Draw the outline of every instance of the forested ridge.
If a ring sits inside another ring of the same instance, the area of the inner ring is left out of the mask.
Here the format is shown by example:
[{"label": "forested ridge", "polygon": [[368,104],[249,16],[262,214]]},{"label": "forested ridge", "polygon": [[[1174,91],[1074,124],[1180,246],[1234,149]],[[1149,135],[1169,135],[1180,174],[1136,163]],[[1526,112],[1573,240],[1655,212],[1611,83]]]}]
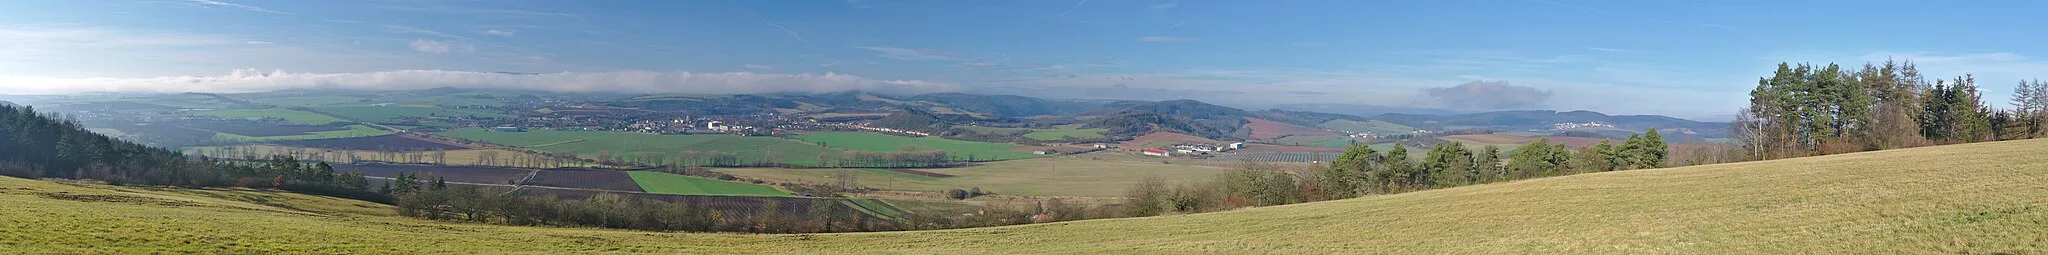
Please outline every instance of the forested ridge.
[{"label": "forested ridge", "polygon": [[188,156],[177,152],[116,139],[88,131],[81,124],[53,113],[39,112],[28,106],[0,106],[0,174],[26,178],[64,178],[97,180],[115,184],[131,184],[194,187],[241,187],[278,188],[305,193],[336,196],[389,203],[390,197],[370,192],[368,178],[356,173],[339,173],[325,163],[309,163],[286,157],[272,157],[267,159],[238,162]]},{"label": "forested ridge", "polygon": [[1975,77],[1968,74],[1929,82],[1911,61],[1898,62],[1864,64],[1860,69],[1852,70],[1833,64],[1822,66],[1780,63],[1772,76],[1759,78],[1748,105],[1731,125],[1731,136],[1742,142],[1745,159],[1757,160],[1960,143],[2036,138],[2048,134],[2043,125],[2048,116],[2048,84],[2038,80],[2020,81],[2014,90],[2011,109],[2002,109],[1986,104]]}]

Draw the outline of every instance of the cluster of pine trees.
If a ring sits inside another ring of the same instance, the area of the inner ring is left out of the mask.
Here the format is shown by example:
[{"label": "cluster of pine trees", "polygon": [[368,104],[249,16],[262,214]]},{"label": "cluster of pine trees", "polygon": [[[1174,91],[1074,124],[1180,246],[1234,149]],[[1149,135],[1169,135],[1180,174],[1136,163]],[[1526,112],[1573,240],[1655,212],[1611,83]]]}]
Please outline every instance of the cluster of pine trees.
[{"label": "cluster of pine trees", "polygon": [[1321,197],[1339,199],[1372,194],[1385,194],[1579,173],[1663,167],[1668,165],[1669,147],[1657,130],[1651,129],[1647,133],[1631,135],[1620,147],[1604,140],[1599,144],[1575,150],[1544,138],[1525,145],[1505,156],[1499,147],[1490,145],[1474,150],[1456,142],[1435,146],[1423,155],[1422,162],[1413,162],[1407,149],[1400,145],[1383,154],[1361,144],[1348,149],[1320,172],[1320,183],[1312,189],[1321,191]]},{"label": "cluster of pine trees", "polygon": [[1250,206],[1265,206],[1350,198],[1367,195],[1386,194],[1581,173],[1668,167],[1669,146],[1655,129],[1646,133],[1633,135],[1618,146],[1608,141],[1574,150],[1563,144],[1552,143],[1545,139],[1524,145],[1504,157],[1502,149],[1491,145],[1475,150],[1455,142],[1432,147],[1419,162],[1412,159],[1408,148],[1399,144],[1384,154],[1361,144],[1349,148],[1328,166],[1314,165],[1309,170],[1296,173],[1267,168],[1255,162],[1248,162],[1237,170],[1215,180],[1170,186],[1156,180],[1142,181],[1128,192],[1127,216],[1150,216],[1171,212],[1192,213],[1217,211]]},{"label": "cluster of pine trees", "polygon": [[1926,80],[1911,61],[1868,64],[1853,71],[1832,63],[1825,66],[1780,64],[1771,77],[1760,77],[1747,108],[1740,112],[1731,130],[1732,136],[1742,142],[1746,158],[1758,160],[1945,144],[2033,138],[2048,135],[2042,128],[2043,119],[2048,117],[2048,86],[2039,81],[2023,81],[2015,88],[2014,109],[1997,109],[1986,104],[1974,77],[1967,74],[1949,79]]},{"label": "cluster of pine trees", "polygon": [[65,178],[98,180],[117,185],[130,184],[194,187],[224,187],[228,186],[283,189],[303,193],[326,195],[382,202],[389,198],[369,191],[367,178],[357,173],[338,173],[328,164],[303,162],[291,157],[278,156],[267,159],[237,162],[187,156],[177,152],[114,139],[88,131],[78,122],[53,114],[35,111],[32,107],[7,105],[0,107],[0,175],[28,178]]}]

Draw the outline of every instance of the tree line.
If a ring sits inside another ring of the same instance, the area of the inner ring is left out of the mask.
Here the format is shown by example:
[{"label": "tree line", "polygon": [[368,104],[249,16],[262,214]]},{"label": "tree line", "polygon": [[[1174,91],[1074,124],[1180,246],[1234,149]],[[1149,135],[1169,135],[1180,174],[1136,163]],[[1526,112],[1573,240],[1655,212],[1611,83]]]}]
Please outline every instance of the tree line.
[{"label": "tree line", "polygon": [[2021,81],[2014,89],[2012,109],[2000,109],[1986,104],[1975,77],[1970,74],[1929,82],[1911,61],[1870,63],[1853,70],[1832,63],[1824,66],[1781,63],[1770,77],[1760,77],[1748,104],[1732,123],[1731,136],[1741,142],[1744,159],[1757,160],[1960,143],[2037,138],[2048,134],[2042,125],[2048,118],[2048,85],[2038,80]]},{"label": "tree line", "polygon": [[187,156],[175,151],[150,147],[90,132],[76,121],[52,113],[40,112],[29,106],[0,106],[0,175],[28,178],[64,178],[97,180],[117,185],[131,184],[192,187],[232,187],[277,188],[296,192],[349,198],[377,202],[388,202],[389,198],[369,191],[367,178],[357,173],[339,173],[324,162],[303,162],[291,157],[284,156],[236,161]]},{"label": "tree line", "polygon": [[1124,216],[1153,216],[1171,212],[1186,213],[1211,212],[1251,206],[1267,206],[1358,197],[1582,173],[1665,167],[1669,165],[1669,147],[1656,129],[1633,135],[1618,146],[1605,140],[1598,144],[1575,149],[1543,139],[1524,145],[1507,155],[1500,147],[1489,145],[1474,150],[1456,142],[1434,146],[1424,153],[1420,161],[1414,160],[1405,146],[1398,145],[1383,153],[1362,145],[1355,145],[1347,149],[1328,165],[1316,164],[1299,171],[1289,171],[1248,160],[1236,170],[1209,180],[1170,185],[1156,179],[1143,180],[1128,190]]}]

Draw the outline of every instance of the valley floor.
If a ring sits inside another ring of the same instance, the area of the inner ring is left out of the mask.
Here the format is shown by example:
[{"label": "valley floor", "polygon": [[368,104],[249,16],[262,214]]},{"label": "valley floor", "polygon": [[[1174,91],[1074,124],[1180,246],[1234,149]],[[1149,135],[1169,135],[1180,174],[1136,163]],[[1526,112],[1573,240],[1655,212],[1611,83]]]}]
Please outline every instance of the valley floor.
[{"label": "valley floor", "polygon": [[1907,253],[2048,253],[2048,143],[2048,139],[1919,148],[1771,161],[1577,175],[1352,199],[1190,215],[1085,221],[975,229],[886,233],[783,235],[672,233],[451,224],[394,217],[387,206],[321,197],[252,190],[199,190],[121,187],[0,178],[0,249],[7,253],[397,253],[422,254],[703,253],[796,253],[819,254],[898,253],[960,254],[1127,253],[1265,253],[1288,254],[1363,253],[1440,254],[1509,253],[1632,254],[1655,253],[1824,253],[1886,254]]}]

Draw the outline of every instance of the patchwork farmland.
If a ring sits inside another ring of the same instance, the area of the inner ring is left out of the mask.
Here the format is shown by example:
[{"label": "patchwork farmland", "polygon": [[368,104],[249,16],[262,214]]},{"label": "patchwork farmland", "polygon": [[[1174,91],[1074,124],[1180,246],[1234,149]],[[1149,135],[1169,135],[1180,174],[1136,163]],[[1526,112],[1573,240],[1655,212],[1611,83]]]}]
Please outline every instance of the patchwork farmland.
[{"label": "patchwork farmland", "polygon": [[464,128],[438,133],[438,135],[559,153],[566,153],[591,158],[603,153],[625,154],[652,153],[658,156],[654,161],[667,162],[682,151],[717,152],[735,155],[740,162],[747,163],[767,161],[771,160],[776,163],[800,166],[818,166],[820,155],[836,159],[840,150],[782,138],[726,135],[664,135],[628,132],[574,131],[556,131],[538,130],[526,132],[497,132],[474,128]]},{"label": "patchwork farmland", "polygon": [[1010,144],[954,140],[932,137],[919,137],[915,138],[865,132],[811,132],[798,135],[795,139],[831,147],[851,150],[873,152],[898,152],[908,150],[937,150],[946,151],[960,157],[972,155],[976,160],[1002,160],[1028,158],[1040,156],[1022,149],[1020,145]]}]

